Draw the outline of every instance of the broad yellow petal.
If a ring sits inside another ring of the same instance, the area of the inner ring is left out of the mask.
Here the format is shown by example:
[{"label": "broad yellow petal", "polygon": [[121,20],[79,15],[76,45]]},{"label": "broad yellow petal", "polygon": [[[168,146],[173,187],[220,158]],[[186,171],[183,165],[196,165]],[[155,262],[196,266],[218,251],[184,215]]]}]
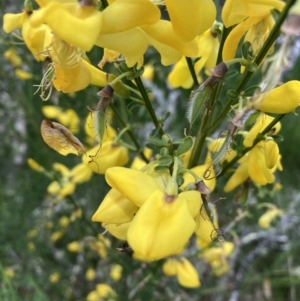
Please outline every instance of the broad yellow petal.
[{"label": "broad yellow petal", "polygon": [[112,187],[119,191],[123,196],[133,202],[135,205],[140,207],[152,194],[156,189],[160,190],[160,186],[154,178],[140,171],[121,167],[114,167],[109,169],[108,169],[105,175],[107,183]]},{"label": "broad yellow petal", "polygon": [[146,25],[141,27],[144,31],[154,39],[161,43],[165,44],[177,50],[184,55],[190,57],[196,57],[198,47],[196,41],[194,40],[186,42],[181,39],[174,33],[171,22],[165,20],[161,20],[156,23],[152,25]]},{"label": "broad yellow petal", "polygon": [[157,6],[150,1],[146,0],[118,0],[113,3],[106,8],[102,13],[103,17],[103,23],[100,34],[106,34],[122,32],[128,30],[132,29],[139,26],[149,24],[153,24],[160,19],[160,11]]},{"label": "broad yellow petal", "polygon": [[95,42],[95,46],[96,45],[103,48],[107,48],[118,52],[122,54],[125,58],[128,67],[132,67],[137,63],[147,50],[148,44],[147,36],[144,33],[140,28],[135,28],[129,30],[116,33],[106,34],[102,34],[98,36]]},{"label": "broad yellow petal", "polygon": [[172,24],[173,29],[175,33],[183,39],[187,41],[193,40],[196,36],[201,34],[209,28],[210,28],[215,20],[216,16],[216,8],[214,2],[210,0],[189,0],[188,3],[184,0],[165,0],[165,2]]},{"label": "broad yellow petal", "polygon": [[92,221],[97,222],[103,222],[109,224],[121,224],[126,223],[131,221],[139,208],[126,198],[119,192],[115,189],[112,188],[106,195],[104,199],[101,203],[97,210],[92,217]]},{"label": "broad yellow petal", "polygon": [[127,234],[128,242],[134,251],[134,256],[139,259],[148,261],[155,260],[180,253],[195,229],[195,222],[191,215],[185,199],[178,196],[173,202],[166,202],[162,191],[156,190],[144,203],[132,221]]},{"label": "broad yellow petal", "polygon": [[254,108],[263,112],[269,113],[280,114],[286,114],[294,111],[298,106],[300,102],[300,81],[293,80],[286,83],[266,93],[260,95],[260,97],[255,102],[253,106]]}]

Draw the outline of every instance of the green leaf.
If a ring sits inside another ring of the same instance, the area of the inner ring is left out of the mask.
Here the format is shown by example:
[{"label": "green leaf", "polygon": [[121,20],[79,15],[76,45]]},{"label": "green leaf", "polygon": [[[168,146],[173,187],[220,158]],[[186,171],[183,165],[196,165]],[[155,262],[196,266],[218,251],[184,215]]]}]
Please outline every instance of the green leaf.
[{"label": "green leaf", "polygon": [[158,164],[161,166],[168,166],[173,163],[173,156],[169,156],[171,155],[168,156],[164,156],[159,158],[158,160]]},{"label": "green leaf", "polygon": [[169,170],[168,166],[157,166],[153,169],[157,172],[161,172],[168,171]]},{"label": "green leaf", "polygon": [[193,145],[194,140],[193,139],[191,136],[188,136],[184,138],[182,142],[179,146],[176,151],[176,155],[179,156],[185,153],[191,149]]},{"label": "green leaf", "polygon": [[148,140],[157,146],[163,147],[167,147],[168,145],[168,143],[159,138],[153,136],[149,136]]}]

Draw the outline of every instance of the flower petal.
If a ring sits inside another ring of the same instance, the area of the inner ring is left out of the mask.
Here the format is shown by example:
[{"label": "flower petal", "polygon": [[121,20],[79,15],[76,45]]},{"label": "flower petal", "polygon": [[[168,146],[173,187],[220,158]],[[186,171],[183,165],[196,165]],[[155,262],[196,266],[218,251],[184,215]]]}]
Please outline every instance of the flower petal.
[{"label": "flower petal", "polygon": [[180,285],[189,288],[196,288],[200,286],[199,276],[197,271],[193,265],[185,258],[183,257],[176,261],[177,278]]},{"label": "flower petal", "polygon": [[263,112],[269,113],[280,114],[286,114],[294,111],[298,106],[300,102],[300,81],[293,80],[286,83],[266,93],[260,95],[260,96],[253,106],[254,108]]},{"label": "flower petal", "polygon": [[113,3],[106,8],[102,13],[103,17],[103,23],[100,34],[106,34],[122,32],[143,25],[156,23],[160,18],[160,11],[157,6],[150,1],[146,0],[118,0]]},{"label": "flower petal", "polygon": [[98,145],[91,149],[92,150],[87,151],[85,155],[83,155],[82,160],[88,167],[96,173],[103,174],[110,168],[116,166],[121,166],[126,164],[129,160],[127,148],[120,146],[116,145],[110,141],[106,141],[102,145]]},{"label": "flower petal", "polygon": [[165,0],[165,2],[172,24],[173,29],[175,33],[183,39],[187,41],[193,40],[196,36],[201,34],[209,28],[210,28],[215,20],[216,16],[216,8],[214,2],[210,0],[189,0],[188,5],[185,0]]},{"label": "flower petal", "polygon": [[[92,6],[81,6],[77,3],[69,3],[64,5],[56,2],[53,2],[34,12],[30,19],[32,26],[38,26],[45,23],[64,41],[81,49],[88,51],[93,47],[101,29],[102,21],[102,13],[98,11]],[[63,22],[58,22],[58,20],[63,20]]]},{"label": "flower petal", "polygon": [[113,167],[108,169],[105,175],[107,183],[112,187],[119,191],[123,196],[133,202],[136,206],[140,207],[152,194],[156,189],[160,190],[160,186],[154,178],[140,171],[121,167]]},{"label": "flower petal", "polygon": [[146,25],[141,27],[144,31],[154,39],[161,43],[165,44],[177,50],[184,55],[190,57],[195,57],[197,53],[197,49],[198,49],[196,41],[194,40],[186,42],[179,38],[173,31],[171,21],[161,20],[156,23],[152,25]]},{"label": "flower petal", "polygon": [[109,34],[102,34],[98,36],[95,42],[96,45],[103,48],[107,48],[118,52],[124,55],[128,67],[134,66],[140,59],[144,54],[148,46],[148,42],[147,37],[144,33],[140,28],[136,28],[121,32]]},{"label": "flower petal", "polygon": [[162,191],[156,190],[145,202],[132,221],[127,234],[128,242],[134,251],[134,256],[139,259],[148,261],[155,260],[180,253],[195,229],[195,222],[192,217],[188,208],[186,200],[184,198],[178,197],[171,203],[167,203],[164,199],[164,194]]},{"label": "flower petal", "polygon": [[107,194],[97,210],[92,217],[92,221],[97,222],[103,222],[109,224],[121,224],[129,222],[132,220],[139,208],[130,201],[123,196],[120,192],[112,188]]},{"label": "flower petal", "polygon": [[224,61],[230,60],[234,58],[239,43],[244,34],[254,25],[258,23],[261,19],[262,18],[257,17],[251,17],[240,23],[230,32],[225,41],[223,49],[222,56]]},{"label": "flower petal", "polygon": [[230,178],[226,184],[224,188],[224,191],[227,192],[231,191],[241,184],[246,181],[249,176],[248,171],[248,161],[245,162],[240,165],[239,166],[234,173]]}]

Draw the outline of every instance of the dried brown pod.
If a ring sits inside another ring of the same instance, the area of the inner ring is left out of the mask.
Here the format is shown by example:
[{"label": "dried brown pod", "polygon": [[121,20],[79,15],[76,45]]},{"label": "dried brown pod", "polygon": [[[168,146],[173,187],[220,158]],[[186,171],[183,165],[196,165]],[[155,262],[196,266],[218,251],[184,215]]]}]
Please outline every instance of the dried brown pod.
[{"label": "dried brown pod", "polygon": [[48,146],[56,151],[61,154],[65,156],[72,153],[78,155],[84,153],[83,145],[81,143],[78,138],[75,137],[67,128],[56,122],[52,122],[47,119],[43,119],[41,126],[41,134],[45,142]]}]

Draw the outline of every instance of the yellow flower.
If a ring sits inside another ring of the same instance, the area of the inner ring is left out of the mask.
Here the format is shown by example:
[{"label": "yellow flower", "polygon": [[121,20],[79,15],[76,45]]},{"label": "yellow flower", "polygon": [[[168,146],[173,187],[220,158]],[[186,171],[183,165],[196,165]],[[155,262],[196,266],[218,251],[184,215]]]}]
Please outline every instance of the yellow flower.
[{"label": "yellow flower", "polygon": [[[63,40],[67,43],[86,51],[90,51],[95,44],[101,47],[117,51],[124,55],[128,66],[133,66],[144,53],[148,45],[145,35],[135,28],[139,25],[153,24],[159,20],[160,14],[159,9],[149,1],[145,0],[119,0],[112,3],[105,9],[101,12],[92,6],[87,6],[81,5],[77,2],[69,3],[65,3],[51,2],[40,9],[31,17],[31,25],[36,26],[45,23]],[[62,24],[57,23],[57,17],[66,21]],[[132,45],[135,45],[134,49],[136,53],[133,50]]]},{"label": "yellow flower", "polygon": [[82,251],[82,248],[79,242],[77,241],[76,241],[69,243],[67,246],[67,250],[71,252],[78,253]]},{"label": "yellow flower", "polygon": [[113,297],[117,295],[116,293],[109,285],[105,284],[99,284],[96,286],[96,290],[100,299],[101,298]]},{"label": "yellow flower", "polygon": [[[269,183],[273,183],[275,179],[274,173],[276,169],[283,170],[280,162],[281,158],[277,144],[270,137],[265,141],[261,141],[257,144],[237,162],[240,164],[225,186],[223,191],[229,192],[245,181],[249,178],[255,183],[261,185],[265,185]],[[257,119],[256,122],[250,130],[245,136],[243,143],[245,147],[251,147],[257,135],[267,127],[274,118],[265,114],[261,114]],[[271,131],[272,135],[277,133],[280,129],[281,125],[278,122]]]},{"label": "yellow flower", "polygon": [[51,243],[52,242],[55,242],[61,239],[64,235],[64,233],[60,231],[57,231],[53,232],[50,238]]},{"label": "yellow flower", "polygon": [[105,141],[102,145],[98,145],[86,152],[86,154],[82,156],[82,162],[95,173],[104,174],[108,168],[115,166],[121,166],[126,164],[129,160],[128,153],[128,148],[118,145],[111,141]]},{"label": "yellow flower", "polygon": [[281,216],[283,215],[283,211],[274,206],[275,207],[271,208],[260,217],[258,223],[261,228],[265,228],[265,229],[269,228],[271,223],[276,217]]},{"label": "yellow flower", "polygon": [[30,18],[33,12],[28,12],[24,10],[23,12],[18,14],[14,14],[8,13],[4,15],[3,20],[3,29],[7,34],[20,27],[22,31],[22,37],[26,45],[31,52],[35,59],[39,61],[43,61],[47,58],[44,54],[45,48],[50,44],[51,40],[51,31],[46,25],[42,24],[36,27],[32,27],[30,23]]},{"label": "yellow flower", "polygon": [[122,274],[122,271],[123,269],[121,265],[116,264],[111,267],[110,276],[113,280],[117,281],[121,278]]},{"label": "yellow flower", "polygon": [[5,272],[4,270],[5,276],[6,276],[10,278],[13,278],[15,275],[15,271],[11,268],[5,268]]},{"label": "yellow flower", "polygon": [[[105,86],[107,82],[107,74],[93,66],[82,58],[84,52],[80,49],[61,40],[56,34],[52,34],[52,40],[50,45],[46,48],[45,53],[50,57],[52,61],[49,65],[39,87],[41,90],[41,96],[43,100],[47,100],[51,94],[52,83],[57,90],[66,93],[76,92],[85,88],[90,84],[98,86]],[[45,94],[46,90],[50,88],[50,90],[46,96]]]},{"label": "yellow flower", "polygon": [[169,259],[164,263],[163,268],[163,272],[168,276],[177,276],[178,281],[180,285],[189,288],[196,288],[200,286],[200,282],[199,277],[197,271],[191,263],[186,258],[182,257],[178,259]]},{"label": "yellow flower", "polygon": [[92,281],[94,280],[96,276],[96,271],[92,268],[90,268],[86,270],[85,276],[87,280],[88,281]]},{"label": "yellow flower", "polygon": [[189,288],[196,288],[200,286],[200,283],[198,274],[195,268],[194,267],[186,258],[183,257],[176,261],[176,266],[178,281],[180,285]]},{"label": "yellow flower", "polygon": [[[167,202],[162,191],[156,190],[145,202],[139,210],[132,221],[127,234],[128,242],[134,251],[134,257],[138,259],[148,261],[155,260],[182,252],[183,248],[195,229],[195,222],[191,214],[187,202],[189,201],[183,197],[185,193],[181,193],[173,202]],[[194,197],[197,197],[200,205],[200,195],[196,193]]]},{"label": "yellow flower", "polygon": [[59,220],[59,224],[62,228],[66,228],[69,224],[70,221],[68,217],[66,216],[62,216]]},{"label": "yellow flower", "polygon": [[60,181],[54,181],[50,183],[47,189],[48,193],[55,196],[58,201],[62,199],[68,195],[70,195],[76,190],[76,185],[89,181],[92,176],[92,171],[82,163],[77,165],[72,169],[70,170],[64,165],[58,163],[54,163],[53,169],[61,173],[61,177]]},{"label": "yellow flower", "polygon": [[230,242],[224,242],[223,244],[218,247],[211,247],[203,250],[199,257],[204,259],[211,265],[213,274],[217,276],[221,276],[226,273],[228,272],[228,264],[227,259],[230,255],[232,252],[234,248],[234,244]]},{"label": "yellow flower", "polygon": [[16,68],[15,70],[15,74],[19,79],[26,80],[31,79],[33,75],[30,73],[19,68]]},{"label": "yellow flower", "polygon": [[60,274],[56,272],[52,273],[49,277],[49,281],[54,284],[58,282],[60,279]]},{"label": "yellow flower", "polygon": [[[134,251],[134,256],[139,259],[149,261],[158,259],[181,252],[189,238],[195,230],[195,223],[194,219],[197,215],[200,209],[201,203],[200,194],[196,191],[187,191],[179,194],[178,196],[167,194],[168,184],[170,176],[166,174],[150,172],[148,175],[140,171],[128,169],[120,167],[115,167],[107,170],[106,175],[106,179],[109,185],[113,188],[106,197],[93,217],[93,220],[101,222],[105,220],[109,223],[104,226],[111,230],[110,226],[114,226],[115,230],[122,226],[122,239],[127,239],[130,246]],[[127,226],[128,230],[126,234]]]},{"label": "yellow flower", "polygon": [[299,106],[300,100],[299,101],[300,93],[300,81],[293,80],[286,83],[266,93],[261,94],[253,103],[253,108],[261,111],[267,113],[282,114],[286,114],[292,112]]},{"label": "yellow flower", "polygon": [[[212,33],[212,29],[209,29],[200,36],[196,38],[196,40],[198,47],[198,52],[195,56],[200,58],[194,65],[195,72],[198,76],[200,72],[205,66],[206,71],[213,67],[216,63],[219,46],[219,40],[216,34]],[[190,88],[193,84],[193,82],[185,57],[182,57],[180,61],[176,63],[174,67],[168,76],[168,80],[171,85],[176,88],[177,87]]]},{"label": "yellow flower", "polygon": [[17,54],[16,50],[12,48],[9,48],[9,49],[5,51],[3,55],[5,59],[6,59],[11,62],[11,64],[15,67],[20,67],[22,65],[22,61],[21,57]]},{"label": "yellow flower", "polygon": [[35,171],[39,172],[43,172],[44,170],[45,169],[34,160],[32,158],[28,158],[27,161],[28,166]]},{"label": "yellow flower", "polygon": [[226,39],[223,50],[223,60],[229,60],[234,58],[239,42],[245,33],[249,31],[252,27],[253,33],[248,33],[247,40],[254,44],[253,52],[257,52],[261,43],[257,44],[257,38],[259,38],[262,45],[267,37],[270,30],[271,30],[270,26],[273,26],[273,22],[270,21],[272,9],[282,10],[285,4],[284,2],[276,0],[273,1],[267,0],[258,1],[254,0],[227,0],[222,11],[222,18],[225,26],[228,27],[236,25]]}]

